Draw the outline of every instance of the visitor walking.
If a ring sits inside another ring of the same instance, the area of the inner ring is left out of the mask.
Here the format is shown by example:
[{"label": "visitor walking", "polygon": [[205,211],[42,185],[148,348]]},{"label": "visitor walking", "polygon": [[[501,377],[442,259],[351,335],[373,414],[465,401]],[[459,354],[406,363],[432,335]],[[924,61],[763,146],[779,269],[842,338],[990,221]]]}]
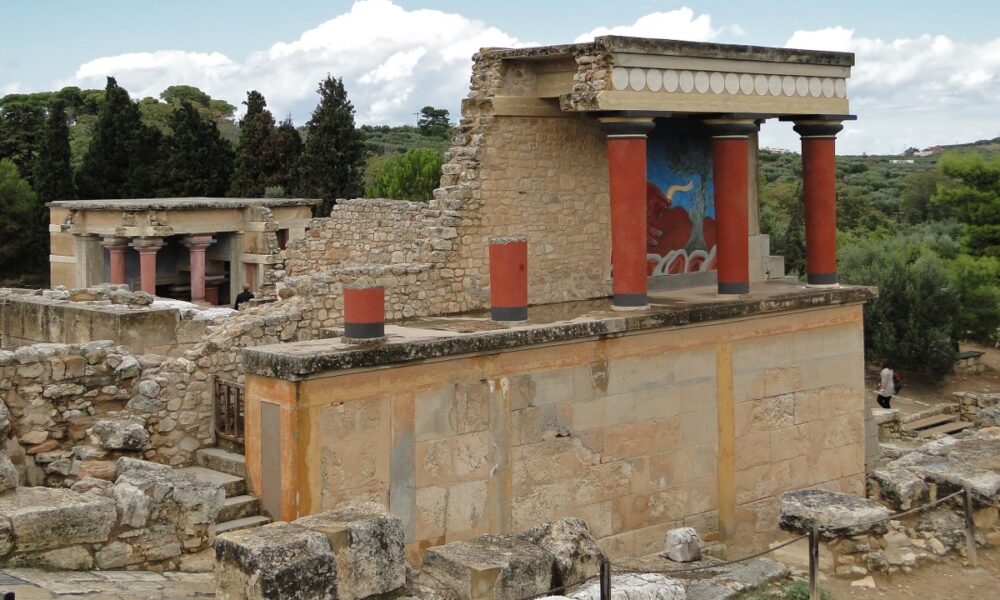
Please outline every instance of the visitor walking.
[{"label": "visitor walking", "polygon": [[247,285],[243,285],[243,291],[237,295],[234,305],[234,309],[239,310],[241,304],[248,302],[254,298],[254,294],[250,291],[250,287]]},{"label": "visitor walking", "polygon": [[877,396],[876,400],[880,407],[885,409],[889,409],[892,396],[896,394],[894,378],[894,372],[889,361],[883,361],[883,368],[880,373],[880,384],[877,392]]}]

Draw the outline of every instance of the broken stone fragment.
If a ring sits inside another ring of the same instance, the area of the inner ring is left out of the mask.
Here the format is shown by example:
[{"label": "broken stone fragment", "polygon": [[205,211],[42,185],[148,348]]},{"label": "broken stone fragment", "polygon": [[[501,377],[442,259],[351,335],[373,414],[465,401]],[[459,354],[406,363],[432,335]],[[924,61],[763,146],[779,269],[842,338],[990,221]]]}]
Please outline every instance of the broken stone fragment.
[{"label": "broken stone fragment", "polygon": [[555,559],[549,551],[516,536],[506,535],[487,535],[473,540],[450,543],[427,549],[423,555],[422,574],[430,585],[439,588],[461,600],[519,600],[525,597],[543,594],[551,589]]},{"label": "broken stone fragment", "polygon": [[335,556],[336,568],[336,587],[338,600],[357,600],[370,596],[392,592],[405,584],[406,574],[406,564],[404,556],[404,533],[401,519],[386,512],[382,505],[375,503],[366,503],[358,506],[350,506],[297,519],[294,524],[325,535]]},{"label": "broken stone fragment", "polygon": [[883,500],[887,502],[893,509],[899,511],[908,510],[924,503],[929,500],[929,490],[924,481],[908,470],[895,466],[891,465],[871,471],[870,479],[879,492]]},{"label": "broken stone fragment", "polygon": [[[629,600],[686,600],[685,590],[682,583],[659,574],[643,573],[634,574],[613,575],[611,579],[612,598],[619,598]],[[592,582],[570,596],[573,600],[601,600],[600,582]]]},{"label": "broken stone fragment", "polygon": [[137,416],[119,416],[116,418],[97,421],[89,431],[92,443],[109,450],[140,450],[149,442],[149,435],[145,427],[145,420]]},{"label": "broken stone fragment", "polygon": [[6,453],[0,452],[0,494],[16,488],[19,481],[17,471]]},{"label": "broken stone fragment", "polygon": [[867,533],[883,534],[889,529],[885,520],[891,515],[890,511],[879,503],[868,499],[852,495],[813,489],[783,493],[780,498],[779,507],[779,526],[782,530],[803,534],[808,532],[813,525],[820,527],[822,538],[828,540],[846,536],[854,536]]},{"label": "broken stone fragment", "polygon": [[138,376],[140,372],[140,365],[138,361],[134,356],[127,355],[122,358],[121,362],[115,369],[113,374],[116,381],[120,381]]},{"label": "broken stone fragment", "polygon": [[74,544],[106,542],[117,518],[114,500],[95,494],[82,494],[66,489],[39,487],[20,487],[0,497],[0,522],[10,521],[18,553],[48,550]]},{"label": "broken stone fragment", "polygon": [[217,537],[215,543],[215,573],[217,597],[232,600],[260,600],[303,598],[319,600],[337,600],[335,559],[325,535],[290,523],[278,522],[257,528],[226,533]]},{"label": "broken stone fragment", "polygon": [[545,549],[555,557],[555,576],[553,580],[553,587],[580,583],[600,574],[600,564],[605,560],[605,554],[591,534],[585,521],[577,518],[564,518],[557,521],[542,523],[518,536]]},{"label": "broken stone fragment", "polygon": [[9,409],[4,401],[0,398],[0,443],[2,443],[9,437],[11,430],[11,426]]},{"label": "broken stone fragment", "polygon": [[695,529],[688,527],[669,530],[665,538],[665,555],[670,559],[676,562],[688,562],[700,560],[702,555],[701,550],[701,541]]}]

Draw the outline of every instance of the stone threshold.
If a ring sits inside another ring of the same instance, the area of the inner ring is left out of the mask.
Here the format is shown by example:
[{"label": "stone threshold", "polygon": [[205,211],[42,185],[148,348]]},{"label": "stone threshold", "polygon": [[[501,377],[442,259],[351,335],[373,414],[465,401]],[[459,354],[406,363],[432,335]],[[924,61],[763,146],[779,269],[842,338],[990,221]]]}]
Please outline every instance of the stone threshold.
[{"label": "stone threshold", "polygon": [[752,285],[750,296],[737,298],[724,297],[715,293],[714,286],[649,294],[650,306],[646,310],[621,312],[612,310],[610,299],[561,303],[532,307],[527,322],[495,327],[489,319],[488,311],[455,316],[431,318],[386,325],[386,338],[372,343],[349,343],[338,337],[290,343],[257,346],[243,350],[243,363],[247,373],[290,380],[306,379],[317,374],[349,369],[378,367],[424,360],[494,352],[587,339],[611,338],[634,333],[802,310],[861,303],[875,297],[876,293],[872,288],[853,286],[810,288],[797,284],[763,282]]}]

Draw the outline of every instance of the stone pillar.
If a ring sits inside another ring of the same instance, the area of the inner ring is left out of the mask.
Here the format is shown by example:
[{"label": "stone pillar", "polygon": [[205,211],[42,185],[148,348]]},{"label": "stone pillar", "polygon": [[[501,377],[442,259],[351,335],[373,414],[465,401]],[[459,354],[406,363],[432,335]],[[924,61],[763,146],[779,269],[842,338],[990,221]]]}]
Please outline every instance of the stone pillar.
[{"label": "stone pillar", "polygon": [[106,248],[109,254],[110,270],[110,283],[117,284],[126,284],[126,254],[130,239],[122,237],[104,237],[101,244]]},{"label": "stone pillar", "polygon": [[94,234],[74,234],[76,267],[75,287],[84,288],[104,282],[103,253],[100,243],[100,238]]},{"label": "stone pillar", "polygon": [[491,303],[491,319],[495,321],[514,322],[527,320],[528,289],[527,282],[527,239],[519,236],[494,237],[489,240],[489,256]]},{"label": "stone pillar", "polygon": [[196,303],[205,301],[205,274],[206,270],[205,259],[205,254],[208,247],[216,241],[209,235],[192,235],[185,238],[182,243],[188,248],[189,252],[190,281],[191,295],[191,302]]},{"label": "stone pillar", "polygon": [[163,245],[162,238],[138,238],[131,243],[140,255],[140,284],[141,290],[150,294],[155,295],[156,289],[156,253]]},{"label": "stone pillar", "polygon": [[835,142],[836,134],[844,127],[839,120],[797,120],[793,128],[801,137],[803,169],[803,187],[807,265],[807,284],[811,286],[837,285],[836,260],[836,171]]},{"label": "stone pillar", "polygon": [[743,295],[749,294],[749,250],[748,165],[749,135],[757,130],[754,120],[732,119],[705,120],[711,131],[713,150],[713,173],[717,236],[717,262],[718,294]]},{"label": "stone pillar", "polygon": [[654,128],[654,121],[650,118],[609,118],[600,119],[603,130],[607,136],[608,152],[611,230],[612,246],[613,308],[622,310],[641,309],[647,307],[646,188],[646,141],[648,132]]}]

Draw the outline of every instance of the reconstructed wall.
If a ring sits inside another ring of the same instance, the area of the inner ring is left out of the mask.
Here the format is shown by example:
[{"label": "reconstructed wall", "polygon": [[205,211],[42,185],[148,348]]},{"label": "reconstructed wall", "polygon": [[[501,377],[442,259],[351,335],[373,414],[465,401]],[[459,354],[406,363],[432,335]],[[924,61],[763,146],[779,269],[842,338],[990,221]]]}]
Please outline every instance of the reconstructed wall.
[{"label": "reconstructed wall", "polygon": [[247,446],[249,479],[261,494],[261,465],[284,471],[280,480],[298,482],[279,491],[295,509],[279,517],[289,519],[360,499],[381,501],[404,520],[411,556],[421,548],[493,532],[517,530],[560,516],[583,517],[610,555],[635,555],[659,551],[665,530],[680,524],[695,526],[703,536],[714,537],[721,526],[759,545],[775,532],[777,494],[810,485],[855,492],[864,486],[861,308],[854,306],[803,311],[652,332],[614,339],[590,340],[412,365],[393,365],[391,378],[384,370],[335,372],[297,382],[247,375],[247,432],[256,440],[280,438],[280,458],[261,455],[261,441]]}]

